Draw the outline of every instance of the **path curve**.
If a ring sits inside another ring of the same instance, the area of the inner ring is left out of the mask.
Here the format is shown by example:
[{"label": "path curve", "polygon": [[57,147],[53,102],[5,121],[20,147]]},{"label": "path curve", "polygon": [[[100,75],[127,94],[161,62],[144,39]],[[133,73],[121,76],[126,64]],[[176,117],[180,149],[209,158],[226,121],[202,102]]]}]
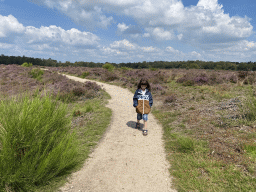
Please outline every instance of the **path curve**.
[{"label": "path curve", "polygon": [[134,94],[127,89],[117,86],[67,75],[64,75],[70,79],[81,82],[91,81],[96,83],[106,90],[112,97],[106,106],[112,110],[111,122],[106,132],[86,161],[82,169],[72,174],[71,177],[65,185],[58,190],[61,192],[133,192],[177,192],[171,186],[172,179],[168,170],[170,165],[166,158],[162,136],[163,133],[162,128],[151,113],[148,116],[148,136],[143,136],[142,131],[135,129],[135,124],[137,120],[137,115],[136,110],[133,106],[133,98]]}]

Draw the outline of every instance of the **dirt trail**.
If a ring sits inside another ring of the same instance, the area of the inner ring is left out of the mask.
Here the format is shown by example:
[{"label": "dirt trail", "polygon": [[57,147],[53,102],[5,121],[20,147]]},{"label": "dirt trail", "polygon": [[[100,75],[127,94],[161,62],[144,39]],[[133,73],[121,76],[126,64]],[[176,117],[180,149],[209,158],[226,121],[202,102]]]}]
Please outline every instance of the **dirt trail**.
[{"label": "dirt trail", "polygon": [[162,136],[163,133],[162,128],[152,114],[150,113],[148,117],[148,136],[143,136],[142,131],[135,129],[135,124],[137,120],[137,115],[136,110],[133,106],[133,99],[134,93],[131,93],[129,90],[116,86],[94,81],[66,75],[69,78],[81,82],[91,81],[96,83],[101,86],[110,94],[112,98],[106,106],[112,110],[112,116],[111,123],[103,137],[98,144],[85,163],[82,169],[72,174],[70,180],[58,191],[81,192],[177,192],[171,186],[172,179],[171,178],[168,170],[170,166],[166,158]]}]

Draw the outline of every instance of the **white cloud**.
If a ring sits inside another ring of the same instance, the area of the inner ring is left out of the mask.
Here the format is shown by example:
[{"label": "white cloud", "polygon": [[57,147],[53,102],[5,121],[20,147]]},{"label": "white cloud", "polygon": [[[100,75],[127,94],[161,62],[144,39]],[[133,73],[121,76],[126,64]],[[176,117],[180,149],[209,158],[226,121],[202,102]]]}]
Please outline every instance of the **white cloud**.
[{"label": "white cloud", "polygon": [[180,24],[178,23],[184,22],[182,21],[186,18],[185,17],[184,7],[181,1],[177,1],[179,2],[174,2],[173,4],[169,5],[169,9],[167,9],[164,13],[164,21],[163,18],[158,19],[161,20],[163,20],[161,21],[167,25]]},{"label": "white cloud", "polygon": [[152,52],[150,53],[155,52],[159,52],[161,51],[157,48],[155,48],[151,46],[149,47],[140,47],[140,51],[141,50],[144,52]]},{"label": "white cloud", "polygon": [[31,26],[24,27],[15,17],[11,15],[5,16],[0,16],[0,37],[1,41],[0,48],[4,49],[8,49],[12,50],[12,55],[15,51],[19,54],[26,54],[23,52],[32,53],[41,53],[45,54],[50,55],[55,51],[60,54],[64,51],[71,53],[70,49],[76,51],[80,49],[84,50],[89,49],[94,49],[98,47],[100,38],[96,35],[92,33],[88,32],[83,32],[73,28],[69,30],[65,30],[60,27],[53,25],[48,27],[42,26],[38,28]]},{"label": "white cloud", "polygon": [[0,44],[0,48],[3,49],[10,49],[14,47],[14,45],[13,44],[1,43]]},{"label": "white cloud", "polygon": [[166,47],[166,50],[167,52],[171,52],[177,54],[179,53],[179,51],[174,49],[175,48],[168,46],[170,47]]},{"label": "white cloud", "polygon": [[218,0],[199,0],[199,1],[197,5],[198,7],[202,6],[205,10],[206,9],[213,11],[220,9],[224,6],[222,5],[218,5]]},{"label": "white cloud", "polygon": [[152,35],[150,36],[154,36],[157,40],[172,40],[175,36],[173,30],[167,31],[166,32],[163,28],[157,27],[155,28],[146,28],[145,30],[150,33],[147,33]]},{"label": "white cloud", "polygon": [[252,42],[248,42],[250,43],[247,43],[247,46],[250,48],[256,48],[256,43]]},{"label": "white cloud", "polygon": [[[72,1],[68,0],[70,1],[63,1],[65,2],[61,1],[59,2],[60,6],[61,7],[63,11],[67,11],[70,5],[71,6],[72,5]],[[53,5],[51,4],[50,4],[51,6]]]},{"label": "white cloud", "polygon": [[136,49],[137,45],[135,45],[131,44],[128,40],[125,39],[121,41],[116,41],[111,44],[110,46],[111,48],[120,49],[128,50],[132,50]]},{"label": "white cloud", "polygon": [[201,54],[196,52],[197,51],[192,51],[190,54],[194,56],[201,57]]},{"label": "white cloud", "polygon": [[131,15],[135,17],[136,18],[146,18],[147,16],[156,14],[158,12],[157,7],[156,5],[155,7],[154,1],[146,0],[139,0],[138,2],[137,0],[137,5],[130,7],[129,7],[125,9],[125,13],[128,15]]},{"label": "white cloud", "polygon": [[116,41],[111,44],[110,43],[110,47],[105,47],[101,50],[103,50],[109,53],[112,52],[120,52],[124,54],[124,53],[129,54],[133,54],[135,58],[137,56],[135,55],[142,53],[140,52],[149,53],[161,53],[161,50],[158,48],[152,46],[146,47],[141,47],[136,44],[133,44],[128,41],[129,40],[123,39],[125,40],[117,41]]},{"label": "white cloud", "polygon": [[158,28],[156,28],[153,30],[153,34],[157,37],[159,37],[161,39],[165,40],[169,40],[173,39],[173,32],[165,31],[164,29],[160,28],[156,27]]},{"label": "white cloud", "polygon": [[69,0],[29,0],[32,2],[39,5],[45,5],[53,9],[55,8],[56,9],[65,14],[72,19],[75,23],[83,26],[86,27],[91,30],[94,30],[95,27],[100,27],[105,29],[111,24],[113,20],[113,16],[107,17],[103,14],[102,8],[105,6],[104,0],[102,1],[100,0],[96,2],[94,1],[85,1],[81,0],[77,1]]},{"label": "white cloud", "polygon": [[183,34],[180,34],[176,36],[179,38],[177,39],[181,40],[183,36]]},{"label": "white cloud", "polygon": [[13,16],[12,15],[4,16],[0,15],[0,38],[3,37],[7,37],[14,33],[16,34],[20,34],[24,32],[25,28],[22,24],[19,23],[17,19]]},{"label": "white cloud", "polygon": [[[32,47],[36,50],[40,50],[40,51],[52,48],[47,44],[43,44],[41,45],[32,45]],[[55,49],[57,49],[56,47]]]},{"label": "white cloud", "polygon": [[141,47],[136,44],[133,44],[128,41],[129,40],[123,39],[125,40],[117,41],[113,42],[109,47],[104,47],[99,50],[100,57],[105,57],[101,55],[117,56],[115,57],[117,57],[121,55],[124,56],[121,58],[126,59],[136,58],[135,59],[146,57],[144,56],[146,55],[142,56],[141,53],[148,54],[150,54],[150,56],[155,56],[153,55],[161,56],[162,54],[160,49],[152,46],[148,47]]},{"label": "white cloud", "polygon": [[27,41],[28,44],[35,43],[46,43],[44,42],[53,43],[60,43],[68,45],[84,45],[84,46],[97,44],[100,39],[100,38],[93,34],[89,32],[82,32],[74,28],[71,29],[66,31],[60,27],[54,26],[56,25],[52,25],[48,27],[43,26],[39,28],[41,29],[30,26],[26,27],[26,30],[24,34],[24,40],[28,40]]},{"label": "white cloud", "polygon": [[150,37],[150,34],[149,33],[145,33],[144,32],[143,37]]},{"label": "white cloud", "polygon": [[196,55],[191,55],[191,53],[184,53],[181,51],[177,50],[170,46],[168,46],[167,48],[166,46],[165,52],[166,56],[170,56],[171,58],[169,59],[174,60],[172,59],[182,60],[182,59],[187,57],[191,58],[191,56],[195,58],[194,56],[198,56]]},{"label": "white cloud", "polygon": [[118,29],[117,34],[125,36],[127,35],[133,38],[135,38],[139,36],[140,36],[140,35],[142,32],[140,28],[138,26],[132,25],[127,26],[127,25],[123,23],[121,25],[120,23],[117,25]]},{"label": "white cloud", "polygon": [[111,26],[111,23],[113,19],[112,15],[111,17],[106,17],[106,16],[101,14],[102,12],[100,7],[99,9],[96,5],[95,8],[95,10],[102,15],[99,15],[100,21],[98,21],[98,25],[101,27],[106,29],[110,24]]},{"label": "white cloud", "polygon": [[141,35],[137,34],[131,34],[130,37],[135,39],[139,37]]},{"label": "white cloud", "polygon": [[119,30],[123,32],[124,31],[129,28],[126,24],[122,23],[121,25],[120,22],[117,26]]},{"label": "white cloud", "polygon": [[250,42],[246,40],[242,40],[244,41],[241,41],[232,45],[231,45],[227,48],[221,49],[221,48],[213,50],[213,51],[217,52],[221,52],[225,51],[230,52],[243,53],[241,52],[248,53],[250,51],[256,51],[256,43],[254,42]]}]

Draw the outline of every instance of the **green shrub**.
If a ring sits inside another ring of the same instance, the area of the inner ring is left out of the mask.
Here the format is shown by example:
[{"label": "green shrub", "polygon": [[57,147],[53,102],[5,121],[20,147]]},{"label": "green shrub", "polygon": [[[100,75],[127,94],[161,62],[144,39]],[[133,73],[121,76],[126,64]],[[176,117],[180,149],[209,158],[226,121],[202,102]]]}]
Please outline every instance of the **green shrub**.
[{"label": "green shrub", "polygon": [[131,68],[125,67],[121,67],[121,69],[126,70],[133,70]]},{"label": "green shrub", "polygon": [[24,63],[20,66],[26,67],[30,67],[34,65],[31,63],[28,64],[27,62]]},{"label": "green shrub", "polygon": [[81,76],[83,78],[88,77],[86,76],[90,75],[90,72],[83,72]]},{"label": "green shrub", "polygon": [[37,68],[32,69],[29,73],[31,76],[32,74],[32,77],[38,80],[42,79],[41,78],[41,74],[42,75],[45,73],[43,71]]},{"label": "green shrub", "polygon": [[104,64],[103,66],[101,66],[109,71],[112,71],[116,68],[114,66],[108,63]]},{"label": "green shrub", "polygon": [[154,68],[150,68],[151,71],[156,71],[158,69]]},{"label": "green shrub", "polygon": [[77,131],[70,132],[70,125],[72,120],[72,116],[66,118],[67,112],[67,105],[57,103],[57,98],[54,102],[48,95],[42,98],[38,94],[34,99],[29,96],[17,98],[17,101],[13,100],[9,100],[1,101],[0,110],[0,123],[3,129],[0,129],[0,141],[2,148],[0,151],[0,176],[1,180],[0,185],[0,190],[3,189],[6,185],[12,188],[12,191],[37,191],[36,189],[41,186],[45,186],[50,181],[61,175],[68,173],[72,169],[79,163],[77,158],[79,154],[78,149],[81,143],[77,139]]},{"label": "green shrub", "polygon": [[191,80],[186,80],[188,81],[185,81],[181,84],[184,86],[192,86],[196,83],[195,82]]}]

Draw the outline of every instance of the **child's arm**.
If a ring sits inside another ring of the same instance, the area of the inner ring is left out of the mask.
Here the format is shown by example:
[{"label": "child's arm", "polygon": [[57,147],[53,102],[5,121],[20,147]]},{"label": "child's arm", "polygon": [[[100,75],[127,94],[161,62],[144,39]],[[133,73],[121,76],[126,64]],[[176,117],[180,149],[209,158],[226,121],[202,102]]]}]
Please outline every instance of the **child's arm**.
[{"label": "child's arm", "polygon": [[137,92],[138,91],[136,91],[133,98],[133,106],[136,107],[138,105]]},{"label": "child's arm", "polygon": [[149,104],[151,108],[153,104],[153,99],[151,93],[149,95]]}]

